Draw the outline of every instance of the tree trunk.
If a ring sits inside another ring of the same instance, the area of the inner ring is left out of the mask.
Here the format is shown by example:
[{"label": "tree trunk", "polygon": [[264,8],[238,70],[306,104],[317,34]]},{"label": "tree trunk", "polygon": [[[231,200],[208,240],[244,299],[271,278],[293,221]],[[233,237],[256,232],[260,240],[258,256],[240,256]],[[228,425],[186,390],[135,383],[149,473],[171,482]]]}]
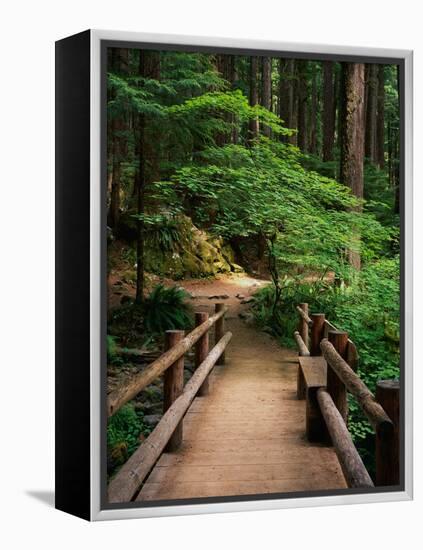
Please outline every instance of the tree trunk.
[{"label": "tree trunk", "polygon": [[[364,150],[364,95],[365,91],[364,78],[364,64],[358,63],[343,63],[342,80],[342,97],[343,99],[342,118],[341,160],[340,175],[341,182],[348,186],[357,198],[362,199],[363,195],[363,172]],[[358,251],[349,250],[349,261],[353,267],[360,270],[360,255]],[[360,237],[356,235],[357,241]],[[361,211],[361,206],[357,208]]]},{"label": "tree trunk", "polygon": [[[261,103],[263,107],[270,111],[272,110],[272,83],[271,79],[272,67],[272,61],[270,57],[262,57],[262,86]],[[262,131],[265,136],[270,137],[271,133],[271,129],[267,125],[263,125]]]},{"label": "tree trunk", "polygon": [[378,70],[378,85],[377,108],[377,143],[376,158],[379,168],[383,169],[385,164],[385,86],[385,80],[384,76],[385,72],[385,68],[383,64],[380,64]]},{"label": "tree trunk", "polygon": [[[122,159],[125,147],[125,137],[122,135],[126,127],[125,115],[123,113],[119,115],[115,114],[110,123],[112,139],[111,151],[112,163],[110,176],[111,184],[111,197],[107,223],[111,228],[115,229],[119,221],[120,207],[121,181],[121,167]],[[127,73],[128,67],[128,56],[129,50],[121,48],[113,48],[111,55],[111,64],[113,72],[123,75]]]},{"label": "tree trunk", "polygon": [[334,62],[330,61],[324,61],[323,64],[323,131],[323,161],[333,161],[333,154],[335,130],[335,122],[336,108],[334,84]]},{"label": "tree trunk", "polygon": [[[258,104],[258,85],[257,87],[258,69],[259,65],[257,56],[251,56],[250,61],[250,94],[249,99],[250,105],[254,107],[254,106]],[[257,118],[255,118],[250,120],[249,125],[249,139],[253,141],[257,139],[259,134],[259,122]]]},{"label": "tree trunk", "polygon": [[[279,61],[279,115],[286,128],[294,128],[294,108],[295,66],[295,60],[291,59],[286,60],[281,58]],[[291,139],[283,135],[282,140],[285,141],[291,141]]]},{"label": "tree trunk", "polygon": [[307,90],[306,71],[308,62],[302,60],[298,62],[299,73],[298,78],[298,117],[297,121],[298,133],[297,145],[303,152],[307,152],[308,148],[307,137]]},{"label": "tree trunk", "polygon": [[[150,116],[143,114],[139,114],[139,131],[138,154],[139,161],[137,191],[137,269],[136,292],[136,303],[142,303],[144,296],[144,271],[145,225],[142,217],[145,213],[146,186],[150,183],[159,179],[159,141],[156,130],[151,127],[150,123]],[[140,50],[139,75],[146,78],[160,80],[160,53],[151,51]]]},{"label": "tree trunk", "polygon": [[309,128],[309,152],[314,155],[318,154],[317,153],[317,104],[318,100],[317,89],[317,78],[316,65],[314,62],[312,65],[312,81],[311,100],[310,105]]},{"label": "tree trunk", "polygon": [[374,64],[369,64],[367,73],[368,73],[367,85],[366,120],[365,143],[365,155],[371,162],[376,162],[376,131],[377,111],[378,77],[378,65]]},{"label": "tree trunk", "polygon": [[[230,55],[225,57],[227,57],[227,79],[231,86],[231,89],[234,89],[236,81],[238,77],[237,73],[236,60],[237,62],[236,56]],[[230,121],[233,126],[231,137],[232,143],[236,144],[238,141],[238,118],[236,114],[231,114],[229,118]]]}]

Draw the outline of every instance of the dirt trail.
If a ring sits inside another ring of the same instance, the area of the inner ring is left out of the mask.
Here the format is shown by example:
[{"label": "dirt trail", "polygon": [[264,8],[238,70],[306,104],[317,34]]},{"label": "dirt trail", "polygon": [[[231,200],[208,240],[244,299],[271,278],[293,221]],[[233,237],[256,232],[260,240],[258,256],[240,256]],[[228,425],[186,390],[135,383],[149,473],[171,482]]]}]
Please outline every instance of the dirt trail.
[{"label": "dirt trail", "polygon": [[[163,454],[139,494],[138,500],[154,500],[289,492],[345,488],[345,482],[333,448],[309,443],[305,438],[305,402],[296,398],[297,359],[294,351],[280,347],[276,341],[268,335],[245,323],[238,315],[249,304],[242,304],[237,295],[250,296],[265,282],[242,276],[211,281],[185,281],[181,285],[194,295],[192,299],[195,309],[213,311],[215,302],[222,301],[229,306],[226,327],[234,335],[227,349],[225,365],[215,367],[210,377],[210,392],[208,396],[196,398],[184,419],[184,437],[182,447],[176,452]],[[229,296],[225,300],[209,296]]]}]

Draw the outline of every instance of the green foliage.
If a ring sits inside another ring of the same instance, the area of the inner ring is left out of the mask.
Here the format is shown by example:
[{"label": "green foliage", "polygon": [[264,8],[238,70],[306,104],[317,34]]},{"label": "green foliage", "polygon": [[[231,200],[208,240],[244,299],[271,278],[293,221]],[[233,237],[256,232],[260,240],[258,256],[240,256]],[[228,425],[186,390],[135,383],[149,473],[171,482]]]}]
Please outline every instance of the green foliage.
[{"label": "green foliage", "polygon": [[187,329],[191,328],[193,324],[191,308],[186,301],[188,295],[183,289],[176,287],[171,287],[167,288],[159,284],[153,290],[143,303],[144,321],[145,330],[151,334],[162,333],[167,330],[176,329]]},{"label": "green foliage", "polygon": [[123,364],[123,360],[121,356],[117,353],[117,348],[116,337],[109,334],[107,336],[107,359],[109,364],[116,365],[121,365]]},{"label": "green foliage", "polygon": [[[147,346],[151,340],[163,335],[164,331],[176,329],[187,330],[193,326],[192,308],[187,301],[188,295],[183,288],[175,287],[166,287],[161,284],[155,286],[151,292],[141,304],[131,301],[110,311],[108,330],[113,332],[113,337],[108,337],[114,342],[115,337],[122,338],[126,341],[137,341],[139,345]],[[122,364],[119,356],[109,355],[109,361],[114,364]]]},{"label": "green foliage", "polygon": [[121,408],[117,413],[110,418],[108,422],[107,433],[108,459],[108,468],[109,474],[128,459],[138,447],[140,443],[140,434],[148,435],[149,430],[144,426],[141,413],[137,413],[133,404],[129,403]]},{"label": "green foliage", "polygon": [[144,222],[146,243],[152,248],[156,248],[167,252],[176,251],[181,241],[181,237],[179,229],[178,221],[175,216],[168,212],[163,213],[153,214],[144,214],[143,218]]},{"label": "green foliage", "polygon": [[358,246],[354,237],[358,232],[361,236],[360,249],[363,259],[369,260],[381,254],[389,239],[389,233],[376,219],[372,213],[361,214],[353,209],[360,204],[348,189],[334,180],[303,168],[300,163],[300,153],[295,147],[263,139],[252,147],[233,145],[207,148],[198,155],[196,161],[178,170],[169,182],[159,182],[155,189],[175,208],[183,208],[197,225],[206,227],[214,233],[227,239],[263,235],[269,238],[276,234],[275,251],[279,264],[285,269],[316,270],[323,273],[329,270],[344,270],[346,262],[346,250]]}]

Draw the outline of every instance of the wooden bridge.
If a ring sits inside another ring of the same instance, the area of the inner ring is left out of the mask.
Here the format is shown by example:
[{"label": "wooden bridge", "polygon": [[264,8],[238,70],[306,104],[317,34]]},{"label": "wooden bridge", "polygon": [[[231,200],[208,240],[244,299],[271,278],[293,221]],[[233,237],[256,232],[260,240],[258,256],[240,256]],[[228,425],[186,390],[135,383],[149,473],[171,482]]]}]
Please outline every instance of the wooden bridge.
[{"label": "wooden bridge", "polygon": [[[294,334],[300,355],[281,347],[269,336],[245,325],[240,319],[234,318],[229,321],[233,334],[224,330],[226,307],[218,303],[212,316],[205,312],[196,312],[196,328],[186,337],[182,331],[167,331],[166,336],[167,351],[127,383],[108,395],[108,415],[113,414],[159,376],[164,375],[164,415],[154,430],[109,483],[108,497],[110,503],[246,495],[274,494],[341,489],[349,487],[373,487],[373,482],[365,468],[348,431],[348,413],[347,390],[355,398],[376,429],[376,485],[399,485],[398,417],[399,388],[397,382],[383,381],[378,384],[376,400],[356,374],[358,355],[354,344],[345,332],[338,331],[322,314],[309,315],[307,303],[298,306],[299,330]],[[184,387],[184,354],[194,345],[196,371]],[[209,347],[209,331],[214,327],[214,347]]]}]

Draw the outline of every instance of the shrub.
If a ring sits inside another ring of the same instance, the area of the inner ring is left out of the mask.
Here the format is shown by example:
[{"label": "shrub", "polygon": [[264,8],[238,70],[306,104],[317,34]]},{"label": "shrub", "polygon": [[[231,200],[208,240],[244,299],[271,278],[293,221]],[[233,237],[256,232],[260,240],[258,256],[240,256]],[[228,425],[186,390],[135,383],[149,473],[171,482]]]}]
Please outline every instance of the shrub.
[{"label": "shrub", "polygon": [[188,329],[193,326],[191,306],[185,301],[188,296],[185,290],[177,287],[171,287],[167,288],[160,284],[154,288],[150,294],[145,300],[143,305],[144,325],[146,331],[151,334],[162,333],[167,330],[178,329]]},{"label": "shrub", "polygon": [[140,444],[140,435],[143,433],[148,433],[148,429],[144,426],[141,413],[136,412],[133,404],[129,403],[125,405],[110,418],[108,422],[107,433],[108,461],[108,474],[113,473],[116,468],[124,463],[130,457]]}]

